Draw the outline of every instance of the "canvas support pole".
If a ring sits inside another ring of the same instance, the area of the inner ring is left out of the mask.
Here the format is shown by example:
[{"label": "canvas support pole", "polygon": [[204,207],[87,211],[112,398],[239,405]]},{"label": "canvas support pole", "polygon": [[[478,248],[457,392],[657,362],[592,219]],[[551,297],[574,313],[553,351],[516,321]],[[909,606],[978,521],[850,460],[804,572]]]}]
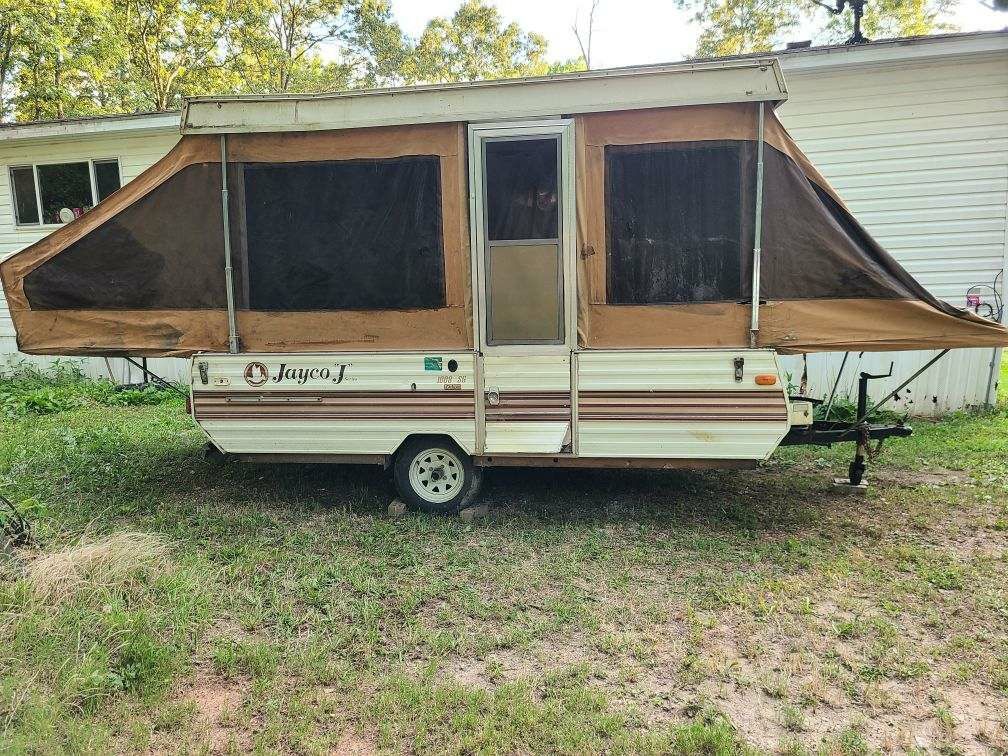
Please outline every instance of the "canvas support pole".
[{"label": "canvas support pole", "polygon": [[225,262],[225,278],[229,336],[229,353],[235,353],[239,351],[238,344],[234,292],[233,272],[230,233],[229,220],[229,198],[227,176],[227,153],[226,134],[221,134],[220,138],[221,156],[222,200],[223,235]]},{"label": "canvas support pole", "polygon": [[750,348],[756,348],[759,325],[760,279],[761,247],[763,204],[764,149],[765,104],[762,100],[759,104],[757,131],[757,152],[755,202],[754,244],[752,267],[752,296],[750,334]]}]

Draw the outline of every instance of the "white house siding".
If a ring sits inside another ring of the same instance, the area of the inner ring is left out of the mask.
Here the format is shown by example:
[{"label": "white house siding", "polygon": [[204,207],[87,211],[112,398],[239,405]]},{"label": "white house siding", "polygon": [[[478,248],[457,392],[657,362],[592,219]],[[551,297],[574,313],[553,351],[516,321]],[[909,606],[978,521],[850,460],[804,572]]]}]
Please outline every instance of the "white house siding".
[{"label": "white house siding", "polygon": [[[0,141],[0,259],[44,237],[56,227],[19,227],[15,224],[8,167],[33,163],[82,161],[87,159],[118,158],[122,183],[130,181],[166,154],[180,139],[176,128],[149,129],[139,132],[74,135],[43,139]],[[118,381],[131,382],[139,380],[140,373],[123,360],[86,359],[77,361],[94,377],[109,377],[109,367]],[[0,370],[5,364],[29,358],[17,352],[13,324],[0,289]],[[185,373],[185,361],[174,360],[150,360],[150,367],[158,373],[162,371],[172,378],[181,378]],[[31,357],[32,362],[43,364],[51,363],[52,359]]]},{"label": "white house siding", "polygon": [[[778,112],[790,132],[875,238],[934,295],[964,307],[966,289],[975,284],[991,284],[1006,264],[1006,212],[1008,192],[1008,37],[1000,36],[999,50],[979,55],[873,66],[857,65],[857,53],[840,53],[834,63],[849,58],[850,67],[802,68],[809,58],[783,57],[790,97]],[[891,406],[918,414],[935,414],[992,401],[991,364],[1000,362],[999,351],[954,350],[912,384]],[[872,383],[872,394],[881,399],[937,352],[901,352],[850,356],[840,384],[839,395],[856,396],[858,372],[884,373],[894,361],[894,378]],[[809,393],[825,396],[832,388],[843,354],[808,356]],[[789,358],[787,362],[797,384],[802,370],[801,358]]]}]

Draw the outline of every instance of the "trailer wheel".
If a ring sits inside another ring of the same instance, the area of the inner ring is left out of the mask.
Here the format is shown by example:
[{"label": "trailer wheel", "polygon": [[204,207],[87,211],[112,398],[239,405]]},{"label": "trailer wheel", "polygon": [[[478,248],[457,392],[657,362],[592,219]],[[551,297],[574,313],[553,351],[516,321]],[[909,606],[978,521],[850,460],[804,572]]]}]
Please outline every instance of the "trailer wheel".
[{"label": "trailer wheel", "polygon": [[471,502],[477,496],[483,472],[473,465],[471,459],[452,440],[436,437],[419,437],[406,442],[397,455],[394,470],[395,483],[400,496],[407,505],[431,513],[454,514]]}]

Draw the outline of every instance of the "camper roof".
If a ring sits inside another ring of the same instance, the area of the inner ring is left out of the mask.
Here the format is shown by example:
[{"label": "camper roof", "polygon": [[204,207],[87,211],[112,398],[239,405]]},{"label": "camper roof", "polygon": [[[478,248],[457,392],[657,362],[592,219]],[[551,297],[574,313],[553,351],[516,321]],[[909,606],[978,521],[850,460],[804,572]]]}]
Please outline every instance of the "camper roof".
[{"label": "camper roof", "polygon": [[305,131],[423,123],[506,120],[608,111],[705,104],[766,101],[777,104],[787,99],[787,90],[777,58],[770,58],[674,64],[589,71],[541,77],[318,94],[247,95],[191,98],[182,108],[181,133],[227,133]]}]

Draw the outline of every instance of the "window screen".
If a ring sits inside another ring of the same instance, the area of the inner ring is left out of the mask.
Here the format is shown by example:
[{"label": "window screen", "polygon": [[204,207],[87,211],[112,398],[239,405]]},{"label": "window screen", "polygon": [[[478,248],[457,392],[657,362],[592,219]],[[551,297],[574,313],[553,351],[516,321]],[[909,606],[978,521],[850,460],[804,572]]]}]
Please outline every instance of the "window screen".
[{"label": "window screen", "polygon": [[219,164],[197,164],[188,166],[29,273],[25,278],[24,290],[32,309],[221,309],[226,306]]},{"label": "window screen", "polygon": [[711,143],[680,143],[605,147],[608,252],[608,302],[615,304],[655,304],[735,300],[741,296],[743,230],[742,225],[742,147],[737,144]]},{"label": "window screen", "polygon": [[487,186],[486,202],[487,236],[488,240],[554,239],[558,237],[558,143],[555,138],[547,139],[506,140],[487,141],[485,147]]},{"label": "window screen", "polygon": [[[62,223],[79,216],[93,205],[89,162],[50,164],[37,166],[43,223],[51,224]],[[62,210],[70,211],[61,215]]]},{"label": "window screen", "polygon": [[380,160],[245,165],[243,172],[248,276],[248,304],[251,310],[282,311],[406,309],[430,309],[444,306],[445,298],[439,158],[433,155]]},{"label": "window screen", "polygon": [[11,168],[10,173],[15,212],[15,219],[17,224],[39,224],[39,218],[35,184],[34,169],[30,166]]},{"label": "window screen", "polygon": [[94,162],[95,185],[97,194],[98,203],[120,188],[120,178],[118,160],[103,160]]}]

